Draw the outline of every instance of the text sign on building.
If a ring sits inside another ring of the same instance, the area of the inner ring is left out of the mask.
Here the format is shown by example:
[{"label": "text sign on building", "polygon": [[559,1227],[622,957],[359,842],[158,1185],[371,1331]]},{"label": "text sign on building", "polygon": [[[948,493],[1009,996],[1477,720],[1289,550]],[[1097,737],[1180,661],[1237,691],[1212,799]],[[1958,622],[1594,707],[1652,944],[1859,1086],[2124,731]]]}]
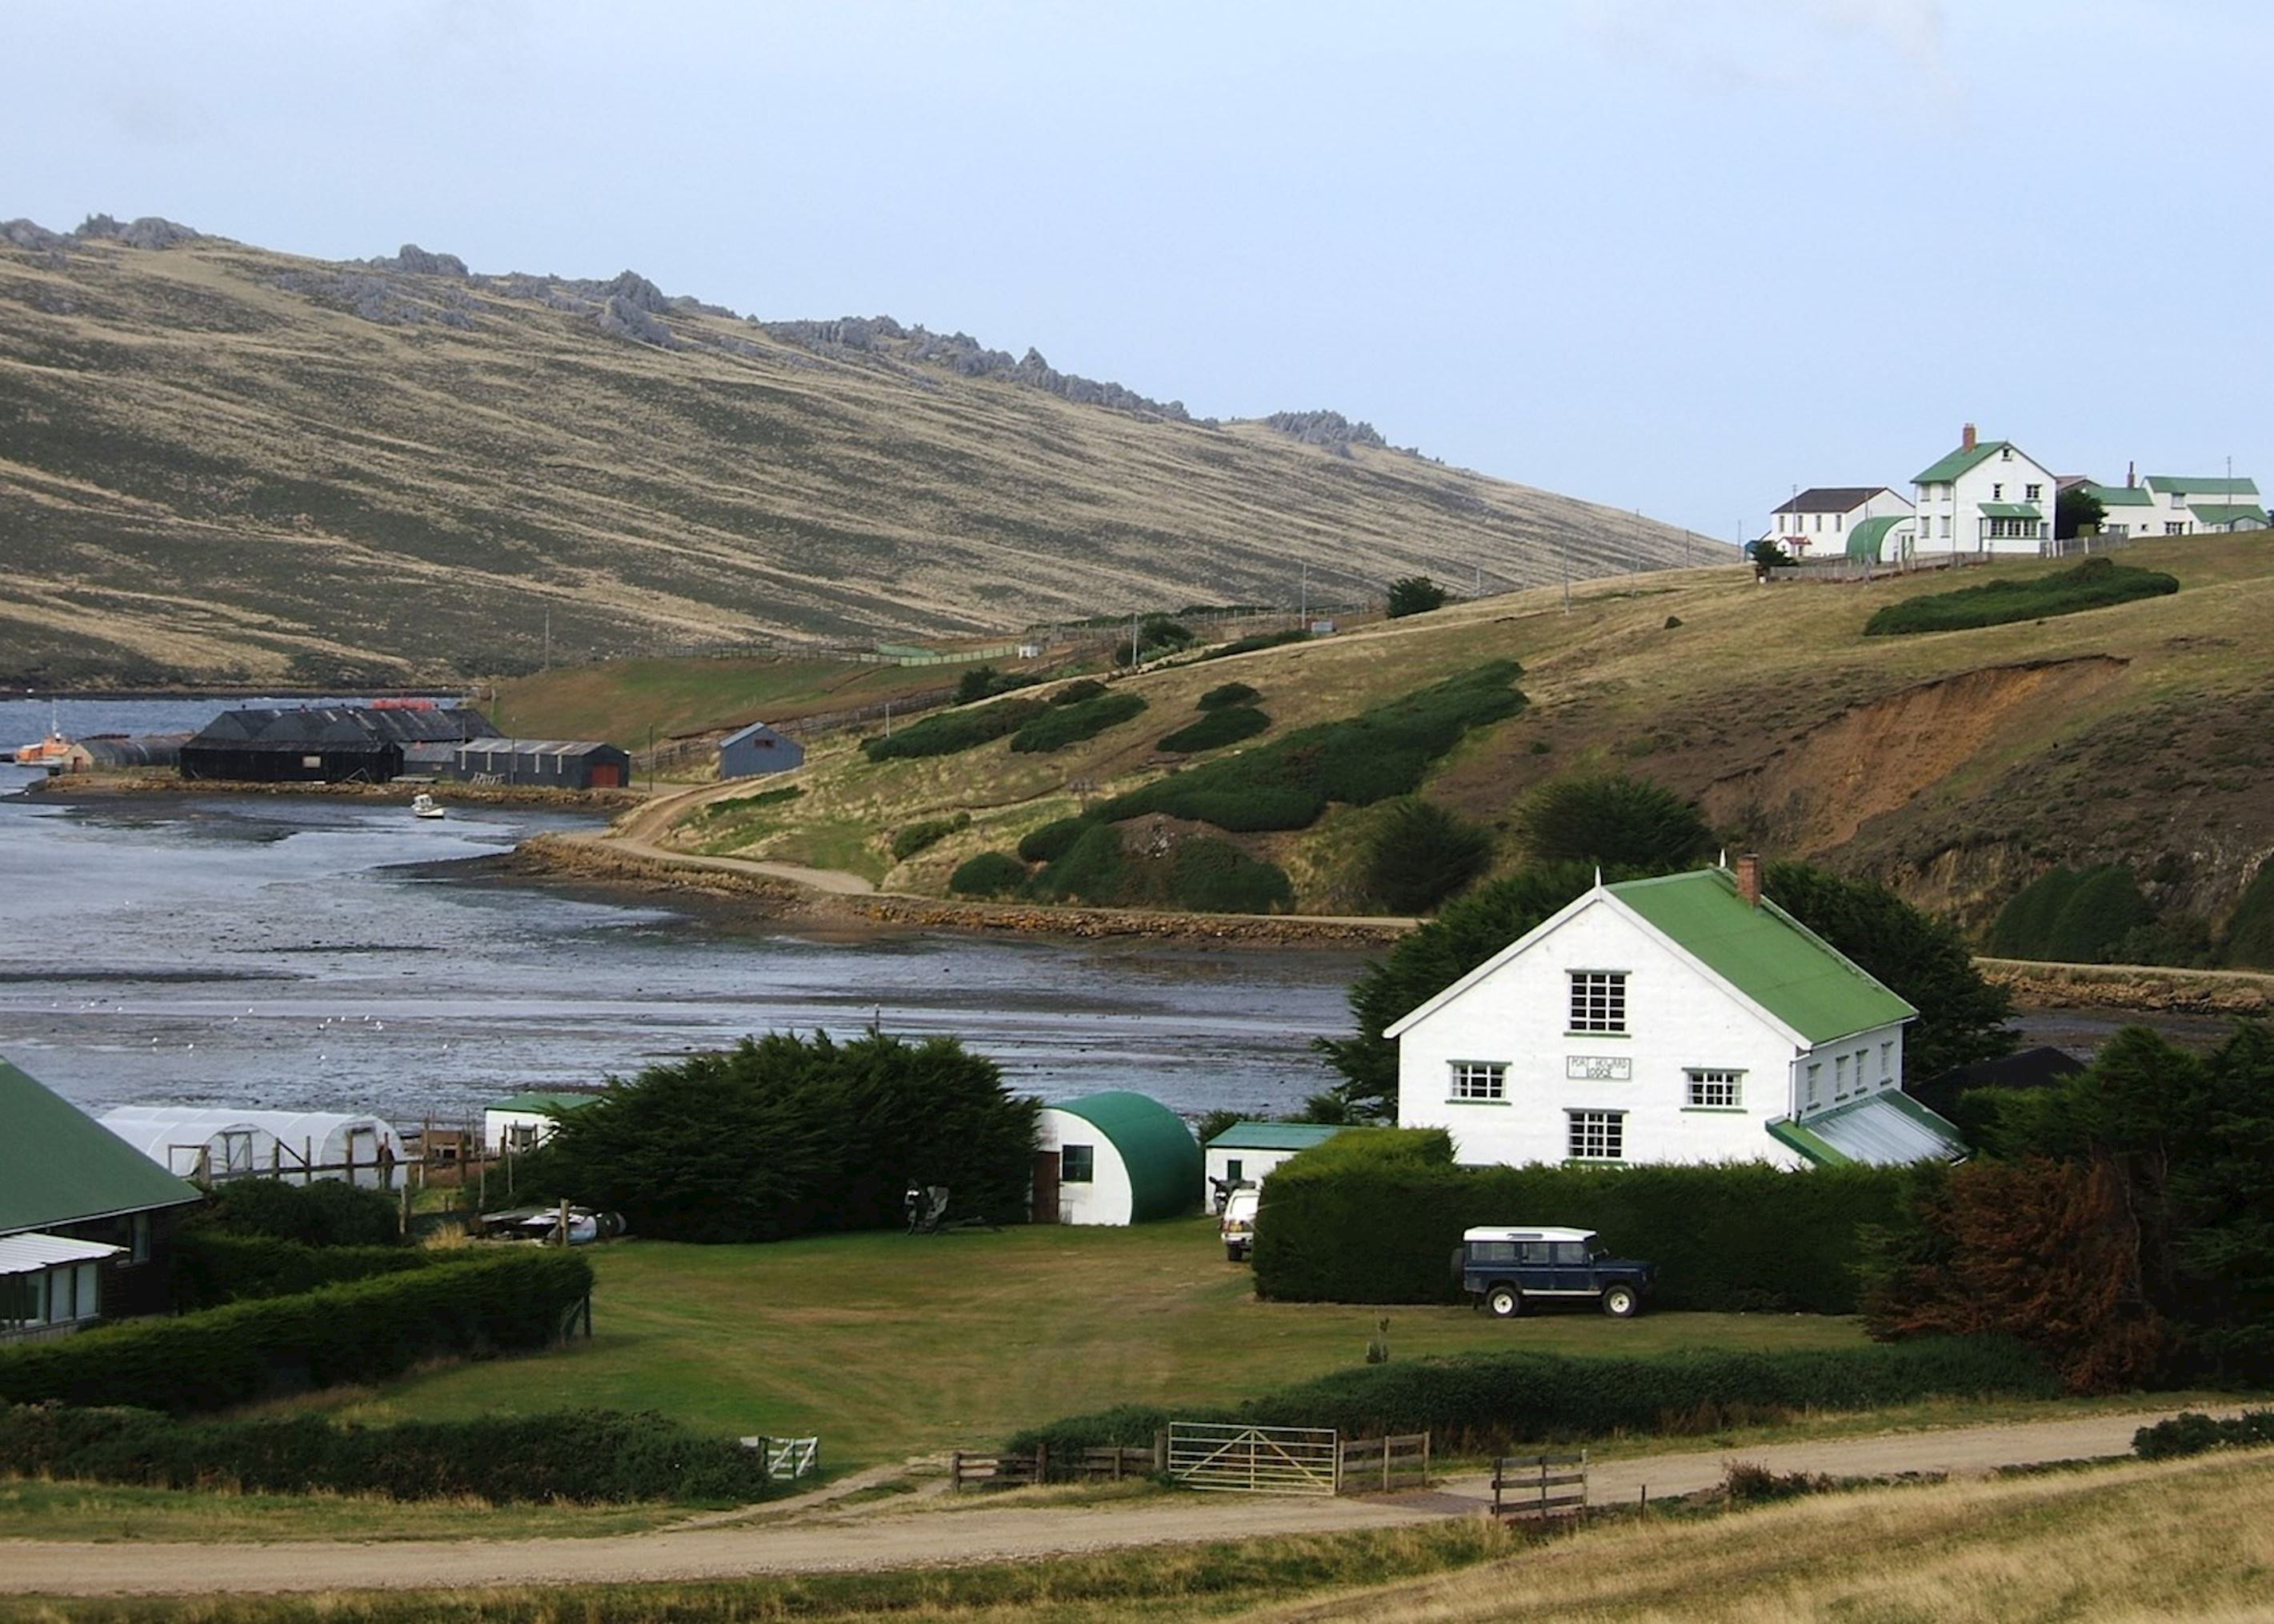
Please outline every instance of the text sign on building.
[{"label": "text sign on building", "polygon": [[1566,1056],[1566,1078],[1571,1080],[1603,1081],[1629,1081],[1631,1076],[1631,1059],[1624,1056]]}]

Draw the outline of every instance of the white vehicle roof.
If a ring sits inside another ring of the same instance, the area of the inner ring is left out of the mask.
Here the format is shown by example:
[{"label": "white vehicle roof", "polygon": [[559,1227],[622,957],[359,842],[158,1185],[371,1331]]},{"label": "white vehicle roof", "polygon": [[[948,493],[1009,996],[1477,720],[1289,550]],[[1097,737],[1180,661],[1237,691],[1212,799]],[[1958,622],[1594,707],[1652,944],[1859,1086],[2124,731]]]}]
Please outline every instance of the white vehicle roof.
[{"label": "white vehicle roof", "polygon": [[1463,1241],[1515,1241],[1583,1242],[1593,1239],[1597,1234],[1595,1230],[1561,1227],[1478,1227],[1464,1230]]}]

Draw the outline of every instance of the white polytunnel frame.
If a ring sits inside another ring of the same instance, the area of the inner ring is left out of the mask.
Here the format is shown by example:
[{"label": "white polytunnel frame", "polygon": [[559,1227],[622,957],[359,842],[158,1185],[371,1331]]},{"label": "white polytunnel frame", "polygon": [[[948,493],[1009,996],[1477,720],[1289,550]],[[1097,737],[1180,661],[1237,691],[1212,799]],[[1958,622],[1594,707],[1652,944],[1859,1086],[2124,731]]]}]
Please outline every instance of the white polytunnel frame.
[{"label": "white polytunnel frame", "polygon": [[293,1182],[339,1178],[368,1187],[389,1186],[396,1180],[403,1148],[392,1125],[375,1116],[338,1113],[246,1110],[215,1108],[129,1106],[113,1109],[101,1118],[104,1126],[177,1176],[213,1182],[238,1177],[276,1177]]}]

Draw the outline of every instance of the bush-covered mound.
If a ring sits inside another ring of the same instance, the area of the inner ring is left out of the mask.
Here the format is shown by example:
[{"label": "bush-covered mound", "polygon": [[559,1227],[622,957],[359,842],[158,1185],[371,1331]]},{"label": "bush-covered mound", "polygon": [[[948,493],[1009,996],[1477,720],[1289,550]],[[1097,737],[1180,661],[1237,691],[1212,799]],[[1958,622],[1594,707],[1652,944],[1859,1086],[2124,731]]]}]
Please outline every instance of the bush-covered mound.
[{"label": "bush-covered mound", "polygon": [[1252,635],[1234,640],[1209,651],[1204,658],[1213,659],[1254,652],[1309,640],[1311,634],[1306,628],[1296,628],[1275,633]]},{"label": "bush-covered mound", "polygon": [[999,695],[1035,685],[1042,680],[1033,675],[1001,673],[990,665],[983,665],[965,672],[960,680],[952,703],[958,705],[972,704]]},{"label": "bush-covered mound", "polygon": [[1991,929],[1986,945],[1995,956],[2069,963],[2138,962],[2129,957],[2129,946],[2151,934],[2156,918],[2128,867],[2114,862],[2080,872],[2058,867],[2037,877],[2007,902]]},{"label": "bush-covered mound", "polygon": [[2180,583],[2169,574],[2116,563],[2106,557],[2095,557],[2071,568],[2028,580],[1993,582],[1949,591],[1923,595],[1883,606],[1865,623],[1865,635],[1899,635],[1974,628],[2022,620],[2051,618],[2179,591]]},{"label": "bush-covered mound", "polygon": [[1253,1247],[1257,1295],[1267,1299],[1382,1304],[1465,1301],[1450,1261],[1465,1228],[1490,1224],[1551,1223],[1595,1229],[1605,1249],[1659,1266],[1655,1305],[1675,1310],[1855,1312],[1864,1229],[1895,1221],[1907,1173],[1865,1167],[1784,1171],[1759,1162],[1699,1165],[1464,1167],[1452,1163],[1450,1141],[1442,1130],[1387,1130],[1339,1135],[1276,1169]]},{"label": "bush-covered mound", "polygon": [[1056,820],[1031,831],[1019,842],[1018,852],[1020,858],[1030,862],[1050,862],[1064,855],[1094,824],[1079,816]]},{"label": "bush-covered mound", "polygon": [[173,1300],[177,1312],[217,1306],[226,1303],[285,1296],[385,1274],[403,1273],[464,1259],[464,1252],[395,1245],[316,1246],[261,1235],[238,1234],[209,1225],[185,1226],[173,1250]]},{"label": "bush-covered mound", "polygon": [[1108,691],[1105,684],[1096,680],[1084,678],[1073,680],[1055,690],[1047,696],[1047,703],[1058,706],[1072,705],[1099,697]]},{"label": "bush-covered mound", "polygon": [[390,1192],[358,1186],[339,1180],[320,1180],[297,1185],[280,1179],[245,1178],[225,1183],[195,1219],[199,1228],[240,1235],[265,1237],[315,1246],[395,1246],[403,1244],[395,1200]]},{"label": "bush-covered mound", "polygon": [[942,1036],[911,1043],[873,1031],[840,1045],[824,1033],[746,1039],[733,1049],[651,1067],[564,1118],[542,1151],[547,1181],[581,1203],[622,1213],[635,1234],[707,1243],[778,1240],[812,1232],[898,1227],[904,1222],[903,1194],[911,1186],[949,1185],[957,1216],[983,1216],[995,1222],[1023,1222],[1029,1192],[1037,1102],[1009,1094],[994,1063]]},{"label": "bush-covered mound", "polygon": [[2190,1455],[2221,1447],[2274,1445],[2274,1410],[2248,1410],[2232,1417],[2216,1417],[2188,1410],[2135,1431],[2134,1450],[2143,1459],[2165,1459]]},{"label": "bush-covered mound", "polygon": [[1266,713],[1252,706],[1232,705],[1207,711],[1198,720],[1160,739],[1159,748],[1177,754],[1195,754],[1251,738],[1267,730],[1270,724]]},{"label": "bush-covered mound", "polygon": [[546,1347],[560,1338],[567,1316],[591,1291],[592,1271],[581,1255],[534,1248],[461,1250],[451,1262],[171,1318],[125,1320],[63,1339],[0,1348],[0,1401],[24,1404],[53,1400],[78,1405],[127,1405],[184,1411],[226,1408],[282,1393],[390,1378],[426,1359]]},{"label": "bush-covered mound", "polygon": [[1413,797],[1393,803],[1367,840],[1361,885],[1369,904],[1396,914],[1420,914],[1471,883],[1491,864],[1493,844],[1490,831],[1433,802]]},{"label": "bush-covered mound", "polygon": [[958,753],[1013,733],[1049,709],[1041,700],[1008,699],[965,710],[953,710],[929,716],[888,734],[863,739],[860,748],[870,761],[930,756]]},{"label": "bush-covered mound", "polygon": [[1205,692],[1196,700],[1195,708],[1203,710],[1252,704],[1261,696],[1258,690],[1245,682],[1234,681],[1222,684]]},{"label": "bush-covered mound", "polygon": [[765,1485],[761,1455],[734,1440],[701,1436],[652,1412],[624,1413],[594,1410],[449,1422],[403,1422],[383,1425],[339,1425],[315,1415],[184,1422],[142,1410],[38,1405],[0,1407],[0,1458],[11,1472],[74,1481],[245,1492],[380,1494],[400,1500],[473,1496],[495,1503],[553,1501],[612,1503],[643,1501],[748,1503],[761,1497]]},{"label": "bush-covered mound", "polygon": [[[1214,1411],[1179,1406],[1175,1419],[1336,1428],[1350,1438],[1429,1431],[1434,1450],[1485,1455],[1511,1445],[1583,1440],[1623,1433],[1693,1433],[1815,1410],[1860,1410],[1940,1396],[2055,1397],[2059,1387],[2040,1362],[2017,1343],[2001,1338],[1944,1338],[1900,1345],[1768,1352],[1687,1350],[1645,1357],[1580,1357],[1528,1350],[1446,1357],[1351,1367]],[[1053,1456],[1074,1460],[1082,1447],[1149,1443],[1171,1412],[1146,1406],[1127,1406],[1024,1432],[1003,1446],[1021,1452],[1044,1443]]]},{"label": "bush-covered mound", "polygon": [[1137,694],[1124,691],[1105,694],[1068,704],[1054,704],[1025,724],[1012,736],[1010,749],[1021,753],[1050,753],[1088,739],[1134,718],[1147,709],[1147,702]]},{"label": "bush-covered mound", "polygon": [[1516,714],[1527,702],[1511,685],[1521,670],[1513,661],[1494,661],[1402,696],[1353,718],[1302,728],[1263,746],[1186,770],[1103,803],[1092,816],[1113,823],[1154,812],[1204,822],[1237,832],[1307,828],[1333,801],[1360,806],[1414,791],[1429,765],[1451,749],[1465,733]]},{"label": "bush-covered mound", "polygon": [[953,895],[990,898],[1015,894],[1023,889],[1028,877],[1026,865],[1008,853],[990,852],[978,854],[959,866],[951,876],[947,886]]},{"label": "bush-covered mound", "polygon": [[951,835],[970,826],[970,817],[968,812],[951,816],[921,820],[903,826],[893,834],[890,848],[895,861],[904,861]]},{"label": "bush-covered mound", "polygon": [[1227,841],[1189,835],[1173,841],[1162,852],[1133,853],[1126,847],[1120,830],[1110,823],[1082,824],[1075,841],[1030,881],[1029,894],[1047,901],[1078,901],[1093,906],[1163,908],[1206,913],[1264,914],[1285,911],[1293,906],[1292,884],[1279,867],[1254,858]]}]

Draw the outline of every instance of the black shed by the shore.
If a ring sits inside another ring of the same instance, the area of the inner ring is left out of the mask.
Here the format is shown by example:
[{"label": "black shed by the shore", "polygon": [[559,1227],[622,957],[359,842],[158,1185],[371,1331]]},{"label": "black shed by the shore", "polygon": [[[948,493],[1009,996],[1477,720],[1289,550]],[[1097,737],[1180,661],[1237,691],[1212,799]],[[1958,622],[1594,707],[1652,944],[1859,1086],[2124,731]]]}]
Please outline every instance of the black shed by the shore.
[{"label": "black shed by the shore", "polygon": [[245,782],[386,782],[403,772],[406,744],[434,741],[462,741],[495,731],[479,712],[458,708],[401,706],[248,709],[226,711],[181,747],[180,769],[184,778]]}]

